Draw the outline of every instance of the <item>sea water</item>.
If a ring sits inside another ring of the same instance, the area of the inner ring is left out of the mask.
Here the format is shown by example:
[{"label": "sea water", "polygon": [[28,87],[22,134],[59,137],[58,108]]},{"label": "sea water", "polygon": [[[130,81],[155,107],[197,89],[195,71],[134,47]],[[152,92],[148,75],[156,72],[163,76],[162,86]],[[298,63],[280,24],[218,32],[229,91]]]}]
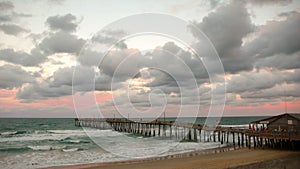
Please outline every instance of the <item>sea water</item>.
[{"label": "sea water", "polygon": [[[88,128],[75,127],[74,123],[74,119],[49,119],[27,118],[22,119],[12,118],[0,118],[0,168],[37,168],[53,166],[70,165],[100,162],[107,162],[132,159],[132,157],[138,157],[142,158],[150,156],[161,156],[191,151],[208,149],[223,146],[216,142],[179,142],[175,140],[158,137],[147,137],[139,136],[127,133],[122,133],[108,129],[104,130]],[[264,118],[265,117],[223,117],[220,122],[220,125],[247,127],[249,122]],[[207,118],[196,118],[195,123],[203,124]],[[192,122],[193,118],[183,118],[181,121]],[[175,120],[175,118],[167,118],[163,120]],[[91,139],[88,135],[93,136]],[[94,143],[95,140],[98,144]]]}]

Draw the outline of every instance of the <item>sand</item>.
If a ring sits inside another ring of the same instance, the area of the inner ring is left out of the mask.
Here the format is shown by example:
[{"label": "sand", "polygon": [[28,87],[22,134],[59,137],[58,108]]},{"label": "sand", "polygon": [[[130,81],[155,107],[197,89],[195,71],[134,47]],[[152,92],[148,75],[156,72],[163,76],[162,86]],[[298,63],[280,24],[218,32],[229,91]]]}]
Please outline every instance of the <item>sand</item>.
[{"label": "sand", "polygon": [[300,168],[300,160],[297,159],[300,157],[300,152],[296,151],[273,150],[253,149],[239,149],[230,151],[218,153],[202,154],[189,157],[175,158],[168,158],[159,160],[155,159],[135,160],[110,163],[89,164],[72,166],[58,167],[50,167],[57,169],[77,169],[81,168],[96,169],[224,169],[228,168],[235,169],[248,169],[269,168],[296,169]]}]

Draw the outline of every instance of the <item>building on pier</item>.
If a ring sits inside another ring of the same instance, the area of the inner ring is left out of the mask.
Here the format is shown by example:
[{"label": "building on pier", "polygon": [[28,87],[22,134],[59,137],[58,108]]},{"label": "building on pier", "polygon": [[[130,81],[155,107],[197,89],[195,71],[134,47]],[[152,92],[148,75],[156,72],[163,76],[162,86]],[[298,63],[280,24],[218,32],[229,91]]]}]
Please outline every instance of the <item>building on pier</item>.
[{"label": "building on pier", "polygon": [[275,116],[266,118],[252,122],[252,124],[255,124],[256,128],[257,129],[258,129],[262,128],[268,130],[266,131],[280,132],[284,132],[295,133],[300,132],[300,114],[289,113],[285,113]]}]

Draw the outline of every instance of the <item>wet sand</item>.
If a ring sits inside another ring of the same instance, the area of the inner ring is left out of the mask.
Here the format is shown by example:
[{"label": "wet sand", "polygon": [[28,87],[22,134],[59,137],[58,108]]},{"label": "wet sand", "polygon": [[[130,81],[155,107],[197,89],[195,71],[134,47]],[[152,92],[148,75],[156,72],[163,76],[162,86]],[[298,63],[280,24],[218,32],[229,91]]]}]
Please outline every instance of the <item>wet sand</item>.
[{"label": "wet sand", "polygon": [[80,169],[84,168],[93,169],[225,169],[229,168],[236,169],[248,169],[267,168],[296,169],[300,167],[300,160],[298,160],[300,156],[300,152],[294,151],[275,150],[251,149],[239,149],[230,151],[215,153],[191,153],[183,155],[183,157],[177,156],[172,157],[156,158],[140,160],[133,160],[127,161],[115,162],[92,164],[87,164],[71,166],[50,167],[57,169]]}]

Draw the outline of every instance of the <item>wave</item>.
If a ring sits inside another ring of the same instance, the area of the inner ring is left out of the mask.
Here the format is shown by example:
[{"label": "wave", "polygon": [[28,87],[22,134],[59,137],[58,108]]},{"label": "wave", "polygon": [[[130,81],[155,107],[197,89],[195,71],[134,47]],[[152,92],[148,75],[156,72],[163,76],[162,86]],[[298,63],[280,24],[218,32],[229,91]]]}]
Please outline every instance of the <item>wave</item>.
[{"label": "wave", "polygon": [[[34,133],[25,133],[24,135],[24,132],[7,132],[1,133],[0,142],[10,142],[29,141],[39,141],[43,140],[56,141],[63,141],[68,139],[71,140],[71,138],[76,137],[86,137],[86,134],[81,130],[62,130],[56,131],[58,130],[51,131],[49,131],[53,133],[49,133],[46,131],[36,130],[32,132]],[[3,137],[2,135],[3,133]]]},{"label": "wave", "polygon": [[70,140],[67,142],[72,143],[80,143],[82,141],[80,140]]},{"label": "wave", "polygon": [[29,146],[27,147],[33,150],[47,151],[50,151],[51,150],[51,146]]},{"label": "wave", "polygon": [[8,131],[0,133],[0,135],[7,136],[15,135],[19,134],[23,134],[27,132],[25,131]]},{"label": "wave", "polygon": [[69,149],[62,149],[63,152],[71,152],[78,151],[80,149],[78,148],[71,148]]},{"label": "wave", "polygon": [[64,139],[63,142],[64,143],[74,144],[85,143],[90,143],[90,141],[84,140],[71,140],[67,138],[68,139]]},{"label": "wave", "polygon": [[82,130],[47,130],[48,133],[55,134],[81,134],[85,132]]},{"label": "wave", "polygon": [[65,146],[54,146],[45,145],[41,146],[28,146],[28,148],[29,148],[36,151],[44,151],[57,150],[61,150],[67,147]]},{"label": "wave", "polygon": [[5,136],[10,136],[20,134],[24,134],[28,132],[26,131],[8,131],[0,133],[0,135]]},{"label": "wave", "polygon": [[8,137],[2,138],[1,137],[0,142],[18,142],[22,141],[20,142],[27,141],[40,141],[44,140],[55,141],[59,141],[63,140],[68,137],[64,135],[55,135],[39,134],[35,134],[31,135],[26,135],[18,137]]},{"label": "wave", "polygon": [[17,134],[17,131],[9,131],[5,132],[2,132],[1,135],[8,136],[9,135],[13,135]]}]

